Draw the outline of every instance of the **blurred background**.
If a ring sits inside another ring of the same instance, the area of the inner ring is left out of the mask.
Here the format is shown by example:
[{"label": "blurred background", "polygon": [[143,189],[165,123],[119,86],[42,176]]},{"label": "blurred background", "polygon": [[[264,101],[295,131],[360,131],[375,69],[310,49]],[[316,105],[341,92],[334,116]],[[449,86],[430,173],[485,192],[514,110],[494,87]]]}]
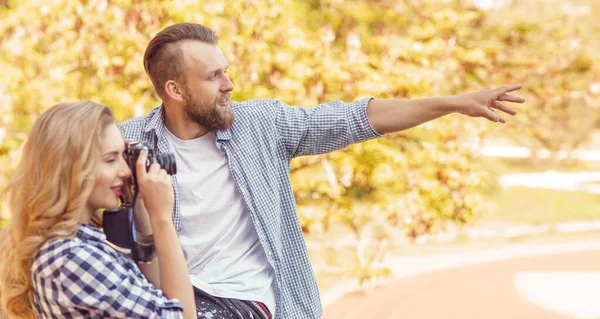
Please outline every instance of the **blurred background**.
[{"label": "blurred background", "polygon": [[[298,209],[325,310],[324,318],[600,318],[600,36],[600,0],[242,0],[228,1],[54,0],[20,1],[0,0],[0,192],[6,189],[28,131],[41,112],[60,101],[87,99],[111,106],[120,121],[145,113],[160,103],[141,64],[146,44],[161,29],[175,22],[195,22],[214,28],[220,39],[220,45],[231,66],[228,73],[236,86],[231,99],[274,98],[303,108],[338,99],[349,101],[368,96],[387,98],[415,98],[454,94],[515,83],[525,84],[520,93],[528,103],[514,106],[519,113],[503,125],[453,114],[422,126],[325,155],[295,159],[291,173]],[[0,197],[0,233],[10,215]]]}]

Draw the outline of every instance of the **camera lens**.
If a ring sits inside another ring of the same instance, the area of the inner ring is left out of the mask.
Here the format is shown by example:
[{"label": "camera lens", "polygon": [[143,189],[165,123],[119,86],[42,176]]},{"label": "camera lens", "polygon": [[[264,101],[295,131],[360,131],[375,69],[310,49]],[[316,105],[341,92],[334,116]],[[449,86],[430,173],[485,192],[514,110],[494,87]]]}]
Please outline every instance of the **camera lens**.
[{"label": "camera lens", "polygon": [[177,173],[176,162],[174,154],[170,153],[163,153],[157,155],[157,162],[160,164],[161,168],[165,169],[169,175],[173,175]]}]

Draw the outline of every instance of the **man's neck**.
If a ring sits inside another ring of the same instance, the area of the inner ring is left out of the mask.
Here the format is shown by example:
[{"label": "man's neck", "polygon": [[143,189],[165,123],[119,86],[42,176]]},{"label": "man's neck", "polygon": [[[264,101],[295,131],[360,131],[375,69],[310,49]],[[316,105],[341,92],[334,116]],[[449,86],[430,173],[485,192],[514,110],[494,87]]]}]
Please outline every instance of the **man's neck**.
[{"label": "man's neck", "polygon": [[187,117],[181,108],[176,107],[168,107],[164,106],[165,124],[166,127],[173,135],[182,140],[188,140],[200,137],[204,135],[209,132],[205,128],[191,120]]}]

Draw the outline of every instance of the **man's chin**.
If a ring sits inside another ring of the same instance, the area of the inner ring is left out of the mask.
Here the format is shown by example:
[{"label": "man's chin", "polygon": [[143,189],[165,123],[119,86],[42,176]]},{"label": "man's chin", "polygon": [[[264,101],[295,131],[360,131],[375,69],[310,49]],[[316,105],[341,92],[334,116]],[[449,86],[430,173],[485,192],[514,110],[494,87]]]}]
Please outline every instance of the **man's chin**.
[{"label": "man's chin", "polygon": [[228,110],[226,112],[222,112],[221,114],[221,118],[219,122],[219,130],[224,130],[229,129],[232,125],[234,121],[234,115],[232,110],[230,106],[227,106]]},{"label": "man's chin", "polygon": [[221,131],[229,129],[232,125],[233,123],[233,119],[232,117],[231,121],[223,122],[218,126],[217,130],[221,130]]},{"label": "man's chin", "polygon": [[234,115],[231,109],[227,111],[223,112],[203,115],[196,113],[189,112],[187,117],[191,120],[204,128],[209,131],[225,130],[231,127],[234,121]]}]

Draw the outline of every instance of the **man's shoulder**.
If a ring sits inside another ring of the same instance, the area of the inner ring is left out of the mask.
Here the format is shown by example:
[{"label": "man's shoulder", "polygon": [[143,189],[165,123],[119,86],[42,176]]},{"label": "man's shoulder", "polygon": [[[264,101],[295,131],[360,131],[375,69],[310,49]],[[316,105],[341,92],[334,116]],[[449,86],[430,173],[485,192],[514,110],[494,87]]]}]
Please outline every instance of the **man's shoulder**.
[{"label": "man's shoulder", "polygon": [[150,120],[156,111],[158,107],[156,107],[148,113],[148,114],[132,118],[124,121],[119,124],[120,129],[129,128],[133,128],[144,127]]},{"label": "man's shoulder", "polygon": [[280,116],[286,114],[281,112],[285,110],[286,104],[276,99],[252,99],[250,100],[246,100],[239,102],[231,102],[231,106],[237,118],[244,121],[244,122],[253,123],[257,121],[271,121]]},{"label": "man's shoulder", "polygon": [[271,108],[279,106],[280,100],[268,98],[270,99],[254,99],[246,100],[239,102],[233,101],[231,102],[232,108],[236,111],[244,111],[253,110],[251,111],[260,110],[270,110]]},{"label": "man's shoulder", "polygon": [[144,126],[147,121],[147,116],[149,115],[142,115],[144,116],[140,116],[129,119],[122,122],[118,125],[122,128]]},{"label": "man's shoulder", "polygon": [[128,139],[139,140],[138,136],[139,136],[143,133],[146,122],[145,120],[145,116],[141,116],[139,117],[133,118],[120,123],[119,126],[121,132],[124,138]]},{"label": "man's shoulder", "polygon": [[125,137],[129,137],[142,134],[146,127],[150,122],[154,116],[156,112],[160,111],[160,105],[151,110],[148,114],[132,118],[124,121],[119,124],[119,127],[122,133]]}]

